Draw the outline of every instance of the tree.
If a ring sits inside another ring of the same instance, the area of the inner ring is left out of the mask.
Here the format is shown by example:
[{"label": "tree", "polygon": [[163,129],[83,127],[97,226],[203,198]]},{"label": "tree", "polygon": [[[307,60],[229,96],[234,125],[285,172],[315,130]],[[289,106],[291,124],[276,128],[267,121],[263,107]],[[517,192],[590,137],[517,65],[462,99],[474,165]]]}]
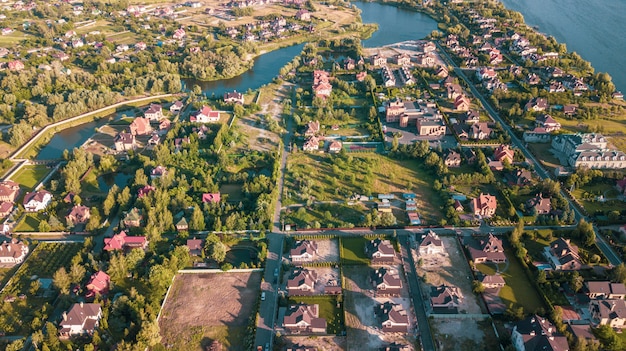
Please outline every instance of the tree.
[{"label": "tree", "polygon": [[76,263],[71,266],[69,274],[70,279],[71,283],[77,284],[81,282],[85,276],[86,272],[85,268],[80,263]]},{"label": "tree", "polygon": [[21,351],[24,347],[24,340],[22,339],[21,339],[14,341],[6,346],[6,351]]},{"label": "tree", "polygon": [[115,184],[109,189],[107,196],[104,201],[103,204],[103,212],[105,216],[109,216],[110,215],[113,208],[115,207],[116,203],[116,197],[119,191],[119,187]]},{"label": "tree", "polygon": [[482,293],[485,291],[485,288],[481,281],[475,280],[472,283],[472,291],[477,294]]},{"label": "tree", "polygon": [[203,212],[200,206],[195,206],[193,211],[189,225],[190,229],[193,230],[197,231],[201,231],[205,229],[205,220]]},{"label": "tree", "polygon": [[593,334],[596,336],[602,345],[603,350],[613,351],[622,350],[622,343],[621,339],[613,329],[613,328],[606,324],[602,325],[595,329],[592,329]]},{"label": "tree", "polygon": [[211,234],[207,236],[205,243],[205,248],[206,256],[211,259],[219,263],[223,262],[226,256],[226,247],[215,234]]},{"label": "tree", "polygon": [[148,184],[148,178],[143,169],[141,168],[136,170],[134,180],[134,185],[137,186],[144,186]]},{"label": "tree", "polygon": [[53,285],[58,289],[59,289],[62,294],[69,294],[69,289],[71,284],[71,280],[70,277],[63,266],[54,273],[53,278]]},{"label": "tree", "polygon": [[39,232],[48,232],[51,230],[51,226],[50,225],[46,220],[43,220],[39,223],[38,228]]},{"label": "tree", "polygon": [[101,218],[98,210],[95,206],[90,209],[90,217],[85,227],[86,230],[92,232],[100,228],[101,224]]},{"label": "tree", "polygon": [[622,283],[626,283],[626,266],[623,262],[617,266],[614,267],[611,272],[611,280],[614,282]]},{"label": "tree", "polygon": [[121,209],[126,210],[128,207],[130,203],[131,198],[130,189],[127,185],[117,197],[117,202]]},{"label": "tree", "polygon": [[582,287],[584,282],[584,278],[576,271],[575,271],[571,274],[569,284],[570,282],[570,287],[576,292],[580,291]]}]

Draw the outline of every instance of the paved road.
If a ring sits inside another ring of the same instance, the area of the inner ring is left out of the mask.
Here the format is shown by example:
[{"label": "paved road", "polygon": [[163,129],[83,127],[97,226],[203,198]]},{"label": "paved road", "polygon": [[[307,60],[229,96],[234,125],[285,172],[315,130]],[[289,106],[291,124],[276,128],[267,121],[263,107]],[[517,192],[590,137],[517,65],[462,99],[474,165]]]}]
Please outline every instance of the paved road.
[{"label": "paved road", "polygon": [[400,239],[402,245],[401,250],[405,264],[404,268],[408,279],[410,294],[413,301],[414,309],[416,314],[422,347],[424,351],[434,351],[436,350],[434,341],[432,336],[424,302],[415,269],[415,264],[412,257],[409,236],[403,236]]},{"label": "paved road", "polygon": [[[509,125],[503,121],[499,115],[480,92],[476,88],[461,69],[456,64],[441,45],[437,43],[439,50],[443,55],[449,65],[453,67],[456,74],[466,82],[472,93],[475,97],[479,99],[484,108],[493,120],[499,123],[502,127],[510,136],[512,144],[522,151],[527,160],[533,165],[536,172],[543,179],[547,179],[551,178],[549,173],[544,169],[542,165],[527,149],[525,143],[520,140],[513,132]],[[617,265],[623,262],[621,259],[610,247],[599,234],[596,229],[596,242],[599,247],[612,265]],[[574,211],[577,222],[586,218],[572,202],[567,194],[561,189],[561,194],[568,202],[570,207]]]},{"label": "paved road", "polygon": [[257,325],[257,329],[255,342],[255,346],[265,346],[267,343],[272,344],[273,340],[273,329],[275,322],[278,300],[277,287],[280,282],[274,274],[276,268],[280,274],[282,273],[280,268],[282,259],[282,251],[284,236],[281,234],[271,233],[267,235],[268,241],[268,255],[266,261],[266,269],[264,275],[264,281],[261,287],[261,291],[266,293],[265,301],[261,301],[259,309],[259,319]]}]

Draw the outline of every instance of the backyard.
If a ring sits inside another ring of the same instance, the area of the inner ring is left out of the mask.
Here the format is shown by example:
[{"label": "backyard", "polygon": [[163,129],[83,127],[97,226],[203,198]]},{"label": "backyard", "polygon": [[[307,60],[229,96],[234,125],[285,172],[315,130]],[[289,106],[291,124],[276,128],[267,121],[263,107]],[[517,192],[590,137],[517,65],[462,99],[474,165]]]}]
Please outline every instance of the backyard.
[{"label": "backyard", "polygon": [[365,251],[365,246],[368,241],[366,238],[360,236],[358,237],[340,238],[340,247],[341,263],[345,265],[369,265],[370,259],[366,256]]},{"label": "backyard", "polygon": [[298,297],[290,297],[287,302],[287,305],[294,305],[302,303],[308,305],[319,304],[319,318],[325,318],[327,323],[327,334],[340,334],[345,330],[345,326],[343,308],[343,302],[341,297],[335,296],[302,296]]},{"label": "backyard", "polygon": [[11,179],[30,191],[50,172],[50,168],[46,165],[25,165],[11,177]]}]

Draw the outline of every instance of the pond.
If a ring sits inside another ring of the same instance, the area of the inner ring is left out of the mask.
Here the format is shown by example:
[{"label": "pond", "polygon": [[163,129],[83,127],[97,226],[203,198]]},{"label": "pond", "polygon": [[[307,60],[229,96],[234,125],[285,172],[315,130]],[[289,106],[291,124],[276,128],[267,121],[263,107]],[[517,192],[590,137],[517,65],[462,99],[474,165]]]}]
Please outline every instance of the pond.
[{"label": "pond", "polygon": [[133,175],[124,173],[109,173],[102,175],[97,178],[98,184],[98,188],[103,192],[108,192],[111,187],[115,184],[121,189],[122,189],[128,184],[129,180],[133,178]]}]

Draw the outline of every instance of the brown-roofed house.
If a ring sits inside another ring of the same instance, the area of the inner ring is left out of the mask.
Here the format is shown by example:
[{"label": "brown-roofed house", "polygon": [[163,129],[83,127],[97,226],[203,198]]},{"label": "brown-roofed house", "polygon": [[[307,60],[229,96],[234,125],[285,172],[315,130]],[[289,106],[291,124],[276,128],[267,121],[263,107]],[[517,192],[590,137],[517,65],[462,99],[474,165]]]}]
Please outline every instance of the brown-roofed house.
[{"label": "brown-roofed house", "polygon": [[114,141],[114,146],[117,151],[124,151],[135,150],[137,146],[135,137],[133,134],[125,132],[120,132],[115,136]]},{"label": "brown-roofed house", "polygon": [[235,103],[244,104],[244,94],[240,93],[235,90],[236,91],[230,92],[225,92],[223,98],[224,102],[230,102]]},{"label": "brown-roofed house", "polygon": [[8,265],[14,265],[23,262],[29,251],[29,247],[25,244],[14,238],[9,242],[5,241],[0,245],[0,263]]},{"label": "brown-roofed house", "polygon": [[283,320],[283,326],[288,332],[295,333],[299,333],[303,332],[308,333],[326,333],[326,320],[319,317],[319,305],[317,304],[312,305],[301,304],[297,305],[292,305],[288,307]]},{"label": "brown-roofed house", "polygon": [[624,299],[626,295],[626,286],[622,283],[614,283],[607,281],[590,281],[585,283],[587,288],[588,293],[587,294],[590,299]]},{"label": "brown-roofed house", "polygon": [[308,137],[317,135],[320,131],[320,122],[318,121],[311,121],[309,122],[308,122],[305,130],[304,135]]},{"label": "brown-roofed house", "polygon": [[300,268],[295,268],[287,281],[286,287],[288,292],[290,296],[307,295],[311,295],[315,293],[315,285],[317,281],[317,273],[313,270],[308,269],[299,267]]},{"label": "brown-roofed house", "polygon": [[472,240],[468,246],[468,250],[472,259],[475,264],[487,262],[501,263],[507,260],[502,244],[501,240],[492,234],[489,234],[489,236],[481,239],[477,242]]},{"label": "brown-roofed house", "polygon": [[150,120],[148,118],[138,117],[133,120],[133,122],[129,125],[129,129],[131,134],[136,136],[147,135],[151,133],[152,133],[152,128],[150,124]]},{"label": "brown-roofed house", "polygon": [[445,249],[442,241],[436,233],[431,230],[426,235],[422,235],[421,241],[419,245],[419,255],[421,256],[437,254],[445,254]]},{"label": "brown-roofed house", "polygon": [[318,246],[316,242],[311,240],[299,240],[294,243],[294,247],[291,249],[290,254],[291,259],[293,263],[302,262],[310,262],[314,260],[318,254],[317,250]]},{"label": "brown-roofed house", "polygon": [[525,205],[527,209],[539,215],[549,214],[551,211],[551,198],[544,198],[540,192],[534,197],[528,200]]},{"label": "brown-roofed house", "polygon": [[558,238],[550,244],[550,246],[545,248],[545,255],[548,259],[554,270],[578,270],[582,268],[582,263],[578,251],[578,246],[571,244],[569,239]]},{"label": "brown-roofed house", "polygon": [[375,265],[382,264],[393,263],[396,255],[395,250],[393,246],[389,240],[385,240],[377,238],[368,242],[365,247],[365,252],[367,256],[371,258],[371,263]]},{"label": "brown-roofed house", "polygon": [[18,196],[20,192],[20,188],[18,183],[8,180],[0,182],[0,201],[10,202],[14,202]]},{"label": "brown-roofed house", "polygon": [[193,256],[201,256],[202,254],[203,249],[204,245],[204,241],[202,239],[198,239],[194,238],[195,239],[188,239],[187,242],[186,246],[187,246],[189,250],[189,254]]},{"label": "brown-roofed house", "polygon": [[375,307],[375,314],[378,318],[381,324],[383,332],[401,332],[405,333],[408,331],[409,321],[407,313],[401,305],[388,301]]},{"label": "brown-roofed house", "polygon": [[66,222],[70,225],[83,224],[87,223],[90,217],[90,211],[89,207],[82,205],[75,205],[66,216]]},{"label": "brown-roofed house", "polygon": [[403,284],[399,272],[395,269],[388,267],[381,267],[371,272],[370,277],[370,281],[376,290],[376,295],[391,296],[399,296],[402,291]]},{"label": "brown-roofed house", "polygon": [[453,150],[448,150],[448,151],[445,156],[444,161],[445,165],[448,167],[459,167],[461,163],[461,155],[457,152]]},{"label": "brown-roofed house", "polygon": [[485,275],[481,281],[484,287],[487,288],[500,288],[504,286],[506,284],[504,278],[500,275]]},{"label": "brown-roofed house", "polygon": [[12,211],[14,207],[14,204],[11,202],[4,201],[0,201],[0,218],[3,218],[9,215]]},{"label": "brown-roofed house", "polygon": [[612,328],[622,329],[622,328],[626,327],[626,301],[621,299],[614,300],[591,300],[589,307],[589,312],[591,313],[592,321],[595,325],[608,325]]},{"label": "brown-roofed house", "polygon": [[510,146],[505,144],[500,144],[495,150],[493,155],[494,159],[503,163],[505,162],[505,160],[510,164],[514,163],[513,162],[515,152],[514,151]]},{"label": "brown-roofed house", "polygon": [[[163,109],[161,105],[159,104],[151,104],[148,108],[144,113],[145,118],[149,120],[157,121],[163,118]],[[182,108],[182,104],[181,102],[181,106]]]},{"label": "brown-roofed house", "polygon": [[453,286],[449,286],[444,284],[436,287],[432,287],[430,295],[430,301],[432,308],[446,308],[451,309],[458,308],[461,303],[463,299],[463,295],[461,291],[458,287]]},{"label": "brown-roofed house", "polygon": [[98,304],[84,303],[76,303],[72,305],[68,312],[63,312],[63,318],[59,325],[61,328],[59,331],[61,337],[69,337],[87,335],[92,335],[95,329],[98,327],[99,321],[102,316],[101,306]]},{"label": "brown-roofed house", "polygon": [[478,197],[471,200],[471,205],[474,215],[484,217],[490,217],[494,215],[496,211],[497,207],[497,201],[495,196],[481,193]]}]

